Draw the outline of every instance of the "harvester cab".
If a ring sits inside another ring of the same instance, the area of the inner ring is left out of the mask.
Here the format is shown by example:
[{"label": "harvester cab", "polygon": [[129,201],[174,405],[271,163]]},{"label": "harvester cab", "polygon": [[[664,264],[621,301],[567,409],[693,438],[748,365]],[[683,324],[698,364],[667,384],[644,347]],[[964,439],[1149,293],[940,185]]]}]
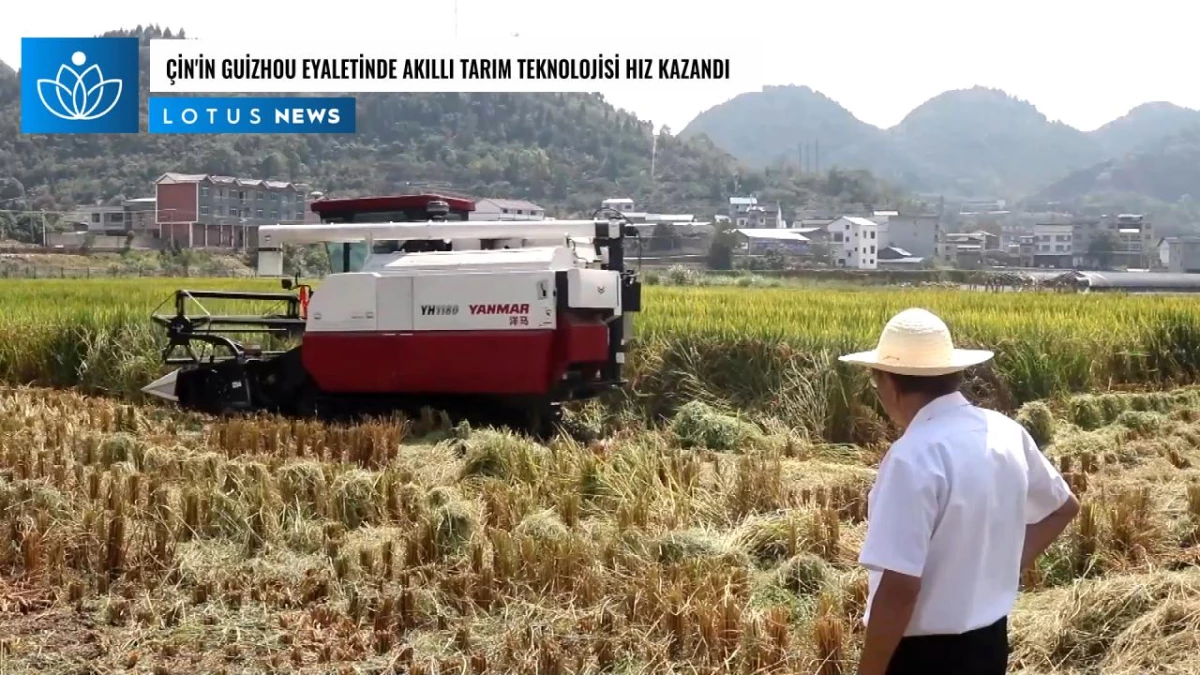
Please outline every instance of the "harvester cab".
[{"label": "harvester cab", "polygon": [[[472,221],[473,201],[448,196],[428,194],[351,199],[321,199],[311,205],[321,223],[262,226],[258,231],[258,276],[280,278],[284,292],[264,293],[182,290],[174,294],[175,312],[151,316],[169,333],[163,363],[179,366],[142,390],[190,409],[213,413],[266,411],[298,416],[340,416],[400,410],[411,413],[427,406],[447,411],[452,417],[513,425],[538,433],[550,431],[565,401],[591,398],[623,386],[622,370],[631,333],[630,314],[640,311],[641,287],[635,273],[626,269],[624,242],[637,231],[623,216],[580,220]],[[324,245],[333,272],[315,288],[284,277],[284,245]],[[186,311],[200,301],[275,303],[282,308],[255,315]],[[248,346],[234,337],[252,333],[262,337],[273,349]]]}]

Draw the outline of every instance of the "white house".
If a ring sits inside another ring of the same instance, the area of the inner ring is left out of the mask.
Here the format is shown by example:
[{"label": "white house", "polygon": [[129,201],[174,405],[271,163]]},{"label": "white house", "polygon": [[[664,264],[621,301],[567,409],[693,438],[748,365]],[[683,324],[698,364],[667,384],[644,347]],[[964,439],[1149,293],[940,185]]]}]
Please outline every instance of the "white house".
[{"label": "white house", "polygon": [[515,221],[528,220],[545,220],[545,211],[543,207],[529,201],[494,198],[484,198],[475,202],[475,209],[470,215],[470,220],[507,220]]},{"label": "white house", "polygon": [[615,210],[622,213],[633,212],[635,204],[631,198],[609,198],[602,201],[601,207]]},{"label": "white house", "polygon": [[737,227],[744,228],[748,226],[750,218],[750,212],[752,208],[758,207],[757,197],[729,197],[729,216],[735,222]]},{"label": "white house", "polygon": [[1159,257],[1163,267],[1173,273],[1195,273],[1200,272],[1200,237],[1194,236],[1175,236],[1164,238],[1159,244]]},{"label": "white house", "polygon": [[879,224],[865,218],[844,216],[835,220],[827,226],[830,236],[831,255],[834,266],[858,269],[878,269],[878,252],[880,245],[878,234]]}]

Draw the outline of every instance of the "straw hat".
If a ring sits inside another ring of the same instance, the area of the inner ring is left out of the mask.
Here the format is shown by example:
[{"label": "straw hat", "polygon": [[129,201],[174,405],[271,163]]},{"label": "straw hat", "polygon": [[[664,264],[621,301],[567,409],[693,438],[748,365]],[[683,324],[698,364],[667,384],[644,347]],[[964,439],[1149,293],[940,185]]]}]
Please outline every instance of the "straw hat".
[{"label": "straw hat", "polygon": [[842,356],[838,360],[901,375],[936,376],[960,371],[987,361],[993,357],[993,352],[985,350],[967,350],[954,347],[948,327],[940,318],[925,309],[911,308],[898,313],[884,327],[876,349]]}]

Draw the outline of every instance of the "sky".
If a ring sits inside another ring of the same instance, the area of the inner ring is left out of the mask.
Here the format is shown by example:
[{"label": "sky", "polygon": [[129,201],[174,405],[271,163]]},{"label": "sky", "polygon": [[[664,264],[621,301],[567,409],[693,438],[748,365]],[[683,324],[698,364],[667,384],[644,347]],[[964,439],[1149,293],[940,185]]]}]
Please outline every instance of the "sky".
[{"label": "sky", "polygon": [[701,111],[764,85],[805,84],[836,100],[863,121],[882,127],[893,126],[918,105],[943,91],[979,85],[1002,89],[1037,106],[1045,116],[1088,131],[1116,118],[1143,102],[1166,101],[1200,110],[1200,81],[1196,76],[1195,20],[1200,14],[1185,2],[1157,0],[1108,4],[1070,0],[1012,0],[1005,2],[917,0],[832,3],[806,0],[740,0],[735,3],[668,0],[615,0],[575,5],[568,0],[348,0],[306,3],[240,3],[231,11],[158,0],[59,1],[23,4],[0,24],[0,60],[18,67],[21,36],[86,36],[145,23],[186,30],[188,37],[244,39],[265,37],[322,40],[371,38],[401,40],[419,30],[429,37],[487,40],[516,35],[530,41],[568,37],[594,41],[602,52],[607,41],[645,40],[659,53],[675,43],[727,45],[755,52],[740,80],[658,90],[600,89],[611,103],[678,132]]}]

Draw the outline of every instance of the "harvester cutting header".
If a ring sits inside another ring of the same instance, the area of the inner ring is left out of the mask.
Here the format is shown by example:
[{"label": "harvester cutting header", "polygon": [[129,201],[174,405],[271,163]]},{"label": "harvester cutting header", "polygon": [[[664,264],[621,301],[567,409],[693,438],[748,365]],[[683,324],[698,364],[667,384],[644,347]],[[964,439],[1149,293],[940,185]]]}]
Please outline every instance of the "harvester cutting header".
[{"label": "harvester cutting header", "polygon": [[[621,386],[625,350],[630,333],[629,313],[640,311],[640,281],[625,266],[624,240],[637,232],[624,218],[520,221],[469,221],[473,201],[431,194],[349,199],[321,199],[311,205],[323,222],[258,228],[258,275],[282,278],[283,293],[180,290],[174,294],[175,312],[151,316],[168,331],[170,343],[163,353],[164,363],[178,367],[142,390],[203,412],[267,411],[307,417],[439,407],[455,415],[517,425],[538,433],[550,430],[564,401],[590,398]],[[325,244],[332,271],[315,290],[284,278],[283,245]],[[221,315],[187,310],[205,300],[279,303],[283,309],[273,314]],[[234,339],[240,334],[263,335],[270,341],[299,338],[299,345],[271,352]]]}]

